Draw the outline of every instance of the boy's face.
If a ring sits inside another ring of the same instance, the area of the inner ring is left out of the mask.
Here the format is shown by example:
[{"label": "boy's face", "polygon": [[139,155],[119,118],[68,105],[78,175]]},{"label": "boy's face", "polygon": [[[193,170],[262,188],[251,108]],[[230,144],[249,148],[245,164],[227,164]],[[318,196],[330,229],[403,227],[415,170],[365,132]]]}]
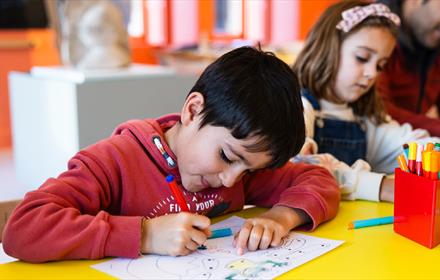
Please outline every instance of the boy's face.
[{"label": "boy's face", "polygon": [[170,129],[166,134],[167,140],[171,148],[177,157],[179,170],[184,188],[192,192],[196,192],[208,188],[231,187],[248,172],[264,168],[271,162],[271,156],[266,152],[260,152],[252,153],[247,151],[245,146],[255,143],[258,139],[257,137],[244,140],[239,140],[233,137],[227,128],[207,125],[200,129],[199,126],[201,118],[199,114],[203,107],[203,96],[199,93],[191,93],[185,103],[181,116],[182,125],[177,125]]}]

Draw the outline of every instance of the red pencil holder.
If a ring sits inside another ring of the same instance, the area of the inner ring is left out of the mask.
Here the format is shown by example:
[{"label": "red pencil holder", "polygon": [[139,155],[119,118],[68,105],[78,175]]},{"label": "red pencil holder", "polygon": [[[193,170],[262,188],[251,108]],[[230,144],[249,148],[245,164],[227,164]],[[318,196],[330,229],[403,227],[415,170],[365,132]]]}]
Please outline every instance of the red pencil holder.
[{"label": "red pencil holder", "polygon": [[440,196],[439,191],[440,185],[440,181],[430,179],[397,169],[396,168],[395,174],[394,221],[394,231],[399,234],[404,236],[420,244],[429,248],[433,248],[440,243]]}]

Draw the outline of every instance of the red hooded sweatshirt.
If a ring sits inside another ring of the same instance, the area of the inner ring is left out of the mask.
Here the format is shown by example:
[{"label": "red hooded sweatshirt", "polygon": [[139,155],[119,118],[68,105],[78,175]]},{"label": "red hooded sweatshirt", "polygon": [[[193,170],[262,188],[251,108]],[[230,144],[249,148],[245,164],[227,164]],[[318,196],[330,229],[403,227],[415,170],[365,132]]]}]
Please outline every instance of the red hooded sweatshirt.
[{"label": "red hooded sweatshirt", "polygon": [[[164,177],[169,174],[173,174],[179,184],[180,178],[177,167],[170,167],[153,141],[152,137],[159,137],[165,150],[176,163],[176,158],[164,140],[164,132],[179,120],[179,115],[170,115],[154,120],[133,120],[120,125],[110,138],[101,141],[78,152],[68,163],[68,170],[56,178],[50,178],[37,190],[28,193],[12,214],[6,226],[3,237],[4,250],[11,256],[30,262],[71,259],[98,259],[108,256],[136,258],[139,254],[141,245],[141,217],[152,218],[166,214],[178,212],[178,208]],[[245,204],[251,204],[262,207],[281,205],[304,210],[310,217],[312,221],[306,228],[313,229],[319,224],[336,216],[340,195],[338,186],[330,173],[316,166],[289,163],[280,169],[260,171],[249,174],[231,188],[212,188],[193,193],[181,188],[191,211],[211,217],[242,209]]]}]

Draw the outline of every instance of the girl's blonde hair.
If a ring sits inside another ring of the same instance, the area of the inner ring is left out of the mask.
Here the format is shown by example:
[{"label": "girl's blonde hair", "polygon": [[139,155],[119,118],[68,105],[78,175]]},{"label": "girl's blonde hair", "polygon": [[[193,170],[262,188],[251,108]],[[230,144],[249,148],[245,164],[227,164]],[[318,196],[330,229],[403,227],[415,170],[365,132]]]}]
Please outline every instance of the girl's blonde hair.
[{"label": "girl's blonde hair", "polygon": [[[320,17],[312,28],[307,37],[303,48],[293,66],[293,69],[299,77],[301,86],[308,89],[318,98],[322,98],[332,101],[337,101],[336,97],[333,95],[336,76],[339,68],[340,52],[342,43],[347,37],[363,28],[370,27],[387,28],[396,39],[397,35],[397,26],[389,18],[378,16],[370,16],[355,26],[347,32],[343,32],[335,27],[342,19],[341,15],[343,11],[358,6],[365,6],[371,4],[371,2],[356,0],[354,1],[342,1],[329,7]],[[380,97],[376,93],[376,88],[374,84],[371,89],[358,100],[349,104],[353,109],[355,114],[359,116],[366,116],[370,118],[378,124],[382,123],[386,121],[386,113]]]}]

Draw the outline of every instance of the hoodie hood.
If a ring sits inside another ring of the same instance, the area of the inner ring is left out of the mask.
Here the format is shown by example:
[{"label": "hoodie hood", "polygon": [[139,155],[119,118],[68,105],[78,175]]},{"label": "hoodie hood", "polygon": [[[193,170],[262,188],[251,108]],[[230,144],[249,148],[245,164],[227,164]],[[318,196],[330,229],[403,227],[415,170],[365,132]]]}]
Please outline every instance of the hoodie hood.
[{"label": "hoodie hood", "polygon": [[118,126],[114,131],[112,135],[121,135],[125,134],[134,136],[138,143],[143,149],[147,156],[156,159],[152,161],[155,162],[158,168],[165,174],[171,174],[175,177],[177,181],[180,181],[180,175],[177,167],[177,159],[165,139],[165,132],[178,122],[180,122],[180,115],[176,114],[170,114],[156,119],[130,120]]}]

